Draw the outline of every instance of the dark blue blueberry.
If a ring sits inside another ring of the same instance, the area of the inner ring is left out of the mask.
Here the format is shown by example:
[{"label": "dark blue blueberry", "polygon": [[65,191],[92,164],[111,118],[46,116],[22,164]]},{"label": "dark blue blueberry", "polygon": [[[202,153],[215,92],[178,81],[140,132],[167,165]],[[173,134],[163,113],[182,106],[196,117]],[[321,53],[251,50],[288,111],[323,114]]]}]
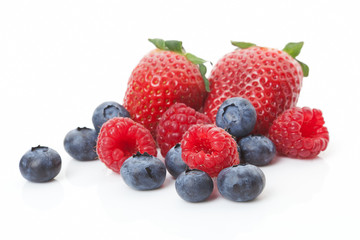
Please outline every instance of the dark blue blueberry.
[{"label": "dark blue blueberry", "polygon": [[146,153],[142,154],[138,153],[125,160],[120,170],[120,174],[127,185],[134,189],[139,190],[150,190],[158,188],[162,185],[165,179],[166,175],[166,168],[163,162],[157,158],[153,156]]},{"label": "dark blue blueberry", "polygon": [[217,183],[218,189],[221,195],[226,198],[234,201],[241,202],[250,201],[254,199],[263,191],[265,184],[265,176],[261,170],[261,169],[253,165],[248,164],[244,165],[240,164],[241,165],[237,165],[223,169],[219,174],[217,178]]},{"label": "dark blue blueberry", "polygon": [[68,154],[73,158],[77,160],[83,161],[96,160],[97,158],[96,147],[97,135],[96,130],[84,127],[82,128],[79,127],[69,132],[65,137],[64,142],[64,147]]},{"label": "dark blue blueberry", "polygon": [[59,154],[54,150],[50,148],[38,145],[40,146],[31,148],[31,150],[27,151],[22,157],[19,165],[20,171],[23,177],[28,180],[34,182],[46,182],[51,180],[57,176],[61,169],[61,158]]},{"label": "dark blue blueberry", "polygon": [[117,117],[126,117],[130,118],[130,114],[129,113],[123,106],[116,102],[110,101],[101,104],[95,109],[92,117],[92,121],[94,125],[96,131],[99,133],[102,125],[107,121],[112,118]]},{"label": "dark blue blueberry", "polygon": [[217,126],[227,130],[230,134],[236,137],[242,137],[246,136],[251,133],[254,128],[256,121],[256,111],[252,104],[246,99],[239,97],[233,97],[235,98],[230,98],[224,101],[221,105],[217,113],[216,118],[216,124]]},{"label": "dark blue blueberry", "polygon": [[213,182],[210,176],[206,173],[202,171],[194,169],[195,170],[187,170],[181,173],[176,179],[175,185],[176,189],[179,196],[186,201],[191,202],[201,202],[206,200],[211,194],[213,190],[214,186]]},{"label": "dark blue blueberry", "polygon": [[274,158],[276,154],[276,150],[275,146],[272,141],[268,138],[264,136],[258,135],[253,136],[248,136],[239,140],[238,144],[240,145],[241,153],[240,157],[241,161],[258,166],[263,166],[269,164]]},{"label": "dark blue blueberry", "polygon": [[176,144],[173,148],[170,149],[166,155],[165,160],[165,165],[169,173],[175,178],[176,178],[183,172],[187,169],[187,165],[186,164],[182,159],[181,155],[182,153],[180,144]]}]

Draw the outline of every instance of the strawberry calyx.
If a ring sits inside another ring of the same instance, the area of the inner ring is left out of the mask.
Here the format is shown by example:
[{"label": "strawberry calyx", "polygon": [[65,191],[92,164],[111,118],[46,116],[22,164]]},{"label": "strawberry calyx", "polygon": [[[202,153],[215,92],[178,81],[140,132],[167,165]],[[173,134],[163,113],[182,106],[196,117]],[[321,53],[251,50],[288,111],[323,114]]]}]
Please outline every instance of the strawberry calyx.
[{"label": "strawberry calyx", "polygon": [[295,58],[300,54],[300,53],[303,46],[304,42],[291,42],[287,44],[282,51],[286,52],[296,60],[300,65],[302,69],[304,77],[307,77],[309,73],[309,68],[306,64],[302,62]]},{"label": "strawberry calyx", "polygon": [[182,45],[182,41],[172,40],[166,40],[155,38],[153,39],[148,39],[149,41],[155,45],[158,49],[162,50],[171,51],[177,53],[186,57],[186,59],[193,63],[193,64],[198,65],[200,73],[204,81],[206,91],[210,93],[209,82],[205,75],[206,75],[207,69],[205,65],[203,64],[207,62],[207,61],[198,57],[193,54],[189,53],[186,52]]},{"label": "strawberry calyx", "polygon": [[[306,77],[309,75],[309,68],[306,64],[302,62],[295,58],[300,54],[300,53],[303,46],[304,42],[290,42],[284,47],[282,51],[287,53],[292,57],[299,63],[301,67],[303,72],[303,76]],[[232,45],[233,45],[241,49],[245,49],[255,46],[257,45],[252,43],[246,42],[241,42],[231,41]]]},{"label": "strawberry calyx", "polygon": [[257,45],[252,43],[246,42],[241,42],[231,41],[231,44],[241,49],[244,49],[249,48]]}]

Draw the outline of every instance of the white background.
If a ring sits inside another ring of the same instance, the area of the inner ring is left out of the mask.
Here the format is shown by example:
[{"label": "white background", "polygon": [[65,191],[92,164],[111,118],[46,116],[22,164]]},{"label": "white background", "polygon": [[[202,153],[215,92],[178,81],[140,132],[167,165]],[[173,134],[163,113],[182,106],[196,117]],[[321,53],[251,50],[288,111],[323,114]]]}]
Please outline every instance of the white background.
[{"label": "white background", "polygon": [[[323,239],[328,238],[359,239],[359,166],[359,68],[360,18],[356,1],[137,1],[55,1],[45,0],[13,1],[0,0],[0,7],[0,135],[1,156],[0,163],[0,239],[242,239]],[[149,38],[182,39],[186,50],[215,63],[221,57],[234,49],[229,40],[254,42],[259,45],[282,49],[288,41],[305,41],[304,47],[298,59],[310,65],[310,75],[304,81],[298,105],[322,109],[330,135],[330,143],[327,150],[313,160],[278,158],[273,164],[262,168],[267,178],[267,185],[257,200],[247,203],[231,202],[214,193],[208,202],[196,204],[187,203],[177,196],[172,178],[168,175],[163,188],[154,191],[140,192],[128,188],[119,175],[111,172],[100,161],[80,162],[72,159],[63,149],[63,139],[67,132],[79,126],[92,127],[91,116],[96,106],[107,100],[122,102],[130,73],[144,54],[154,48],[146,39]],[[21,176],[18,166],[21,156],[32,147],[39,144],[48,146],[58,151],[62,157],[63,163],[61,173],[51,183],[37,184],[28,182]]]}]

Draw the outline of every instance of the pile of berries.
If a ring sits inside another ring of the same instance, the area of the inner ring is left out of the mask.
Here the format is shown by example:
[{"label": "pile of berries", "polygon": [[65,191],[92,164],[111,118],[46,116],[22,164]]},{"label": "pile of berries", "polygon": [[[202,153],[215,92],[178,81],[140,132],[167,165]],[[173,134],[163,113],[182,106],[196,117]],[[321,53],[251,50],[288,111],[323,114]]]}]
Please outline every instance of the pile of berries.
[{"label": "pile of berries", "polygon": [[[165,41],[161,39],[149,39],[157,48],[144,57],[132,72],[128,83],[123,106],[116,102],[106,102],[96,107],[92,118],[94,129],[78,127],[65,135],[64,148],[72,158],[83,161],[100,159],[108,168],[120,174],[126,184],[137,190],[152,190],[162,186],[168,171],[175,179],[175,188],[181,198],[190,202],[204,202],[213,192],[215,179],[220,195],[228,199],[241,202],[254,200],[265,188],[265,176],[260,168],[271,163],[277,154],[295,158],[313,158],[326,149],[329,139],[329,134],[320,110],[296,106],[301,89],[303,77],[308,75],[309,69],[305,64],[296,59],[304,43],[290,43],[282,50],[259,47],[254,44],[241,42],[231,42],[238,48],[220,59],[213,68],[209,79],[205,78],[206,71],[205,60],[185,51],[180,41]],[[20,162],[20,170],[23,176],[30,181],[37,182],[51,181],[61,170],[61,158],[56,151],[47,147],[38,146],[25,153]],[[164,162],[156,156],[164,156]]]}]

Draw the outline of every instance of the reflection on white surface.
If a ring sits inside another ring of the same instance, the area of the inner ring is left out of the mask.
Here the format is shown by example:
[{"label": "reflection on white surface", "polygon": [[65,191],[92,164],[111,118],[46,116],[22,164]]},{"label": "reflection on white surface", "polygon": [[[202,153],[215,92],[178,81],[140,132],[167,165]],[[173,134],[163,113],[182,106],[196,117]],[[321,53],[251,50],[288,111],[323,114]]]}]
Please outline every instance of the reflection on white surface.
[{"label": "reflection on white surface", "polygon": [[22,198],[25,204],[32,208],[43,211],[47,211],[56,207],[63,201],[64,197],[64,190],[62,184],[55,179],[51,181],[44,183],[35,183],[27,181],[24,184],[22,188]]},{"label": "reflection on white surface", "polygon": [[294,159],[282,157],[278,157],[277,162],[268,166],[262,167],[260,168],[264,171],[266,178],[266,185],[263,194],[267,201],[275,200],[272,204],[276,205],[281,204],[277,207],[282,208],[286,205],[290,207],[299,203],[304,203],[312,199],[314,195],[321,192],[327,175],[329,171],[329,167],[325,160],[319,157],[310,160]]},{"label": "reflection on white surface", "polygon": [[80,161],[73,159],[69,159],[69,161],[65,169],[65,176],[68,181],[72,184],[76,186],[87,187],[97,185],[103,176],[104,174],[104,170],[103,163],[100,162],[100,160],[86,161]]}]

